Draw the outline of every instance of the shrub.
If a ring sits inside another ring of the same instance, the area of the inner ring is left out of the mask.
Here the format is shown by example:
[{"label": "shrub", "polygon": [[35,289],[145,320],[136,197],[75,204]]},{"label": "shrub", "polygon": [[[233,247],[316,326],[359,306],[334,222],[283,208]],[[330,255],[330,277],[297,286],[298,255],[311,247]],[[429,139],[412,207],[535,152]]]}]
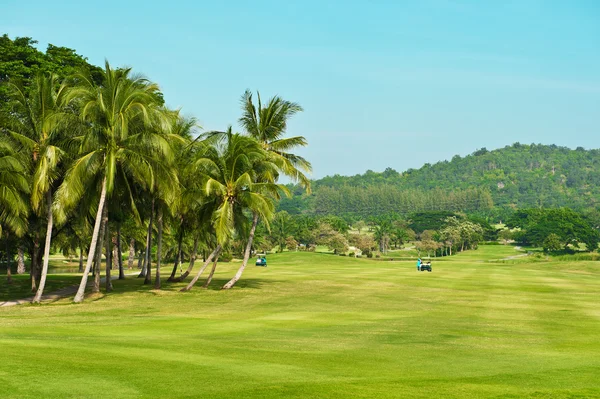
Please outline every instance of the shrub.
[{"label": "shrub", "polygon": [[233,256],[230,252],[226,252],[220,255],[218,260],[221,262],[230,262],[233,258]]}]

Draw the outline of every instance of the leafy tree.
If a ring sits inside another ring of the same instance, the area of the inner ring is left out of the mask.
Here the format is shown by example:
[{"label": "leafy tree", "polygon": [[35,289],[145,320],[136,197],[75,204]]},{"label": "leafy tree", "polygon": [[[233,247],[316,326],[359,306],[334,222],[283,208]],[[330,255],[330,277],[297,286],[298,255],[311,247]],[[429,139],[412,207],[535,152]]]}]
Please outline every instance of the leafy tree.
[{"label": "leafy tree", "polygon": [[563,245],[561,241],[561,238],[556,234],[554,233],[550,233],[546,238],[543,243],[543,248],[545,252],[554,252],[559,251],[562,249]]},{"label": "leafy tree", "polygon": [[[269,185],[277,182],[280,173],[284,174],[300,184],[310,192],[310,182],[305,173],[311,171],[311,164],[302,157],[290,152],[298,147],[307,146],[307,141],[303,136],[285,137],[288,120],[297,113],[302,111],[302,107],[296,103],[284,100],[277,96],[270,99],[263,108],[259,92],[257,95],[258,104],[254,105],[252,93],[247,90],[242,97],[242,115],[239,121],[249,136],[257,141],[262,147],[266,154],[269,166],[260,173],[254,174],[255,182]],[[230,289],[241,277],[250,255],[254,234],[260,215],[254,213],[251,229],[252,233],[249,237],[242,264],[234,277],[224,285],[222,289]],[[288,196],[290,191],[283,186],[280,186]]]},{"label": "leafy tree", "polygon": [[[87,261],[81,283],[74,301],[82,302],[92,261],[96,252],[103,212],[107,197],[111,198],[115,190],[115,184],[122,177],[123,183],[131,180],[150,191],[159,183],[173,180],[165,177],[172,173],[169,166],[174,156],[168,141],[157,126],[168,125],[168,116],[161,107],[161,99],[158,95],[158,87],[141,76],[132,74],[130,68],[114,70],[106,61],[102,86],[97,86],[89,73],[82,72],[75,77],[76,84],[71,87],[67,96],[69,101],[81,108],[81,119],[91,125],[80,138],[77,159],[69,169],[57,194],[61,207],[57,209],[62,221],[67,218],[67,214],[84,195],[95,195],[99,192],[95,222]],[[133,213],[139,215],[130,186],[125,184],[119,188],[126,191],[132,200],[130,205]]]}]

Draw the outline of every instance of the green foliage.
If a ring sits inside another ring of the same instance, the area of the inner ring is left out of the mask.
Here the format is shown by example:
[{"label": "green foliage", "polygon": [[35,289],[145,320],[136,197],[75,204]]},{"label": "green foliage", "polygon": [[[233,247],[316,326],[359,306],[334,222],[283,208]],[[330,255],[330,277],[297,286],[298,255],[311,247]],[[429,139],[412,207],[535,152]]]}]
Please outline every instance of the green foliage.
[{"label": "green foliage", "polygon": [[550,233],[546,238],[543,243],[543,248],[545,252],[556,252],[562,249],[563,248],[563,244],[560,237],[556,234],[554,233]]},{"label": "green foliage", "polygon": [[291,213],[310,212],[319,214],[354,215],[361,218],[393,212],[405,215],[410,213],[435,210],[460,212],[489,216],[495,221],[504,220],[510,216],[515,208],[542,207],[550,208],[564,206],[579,209],[600,208],[600,150],[571,149],[554,145],[544,145],[538,144],[524,145],[516,144],[492,151],[481,149],[465,157],[454,156],[451,161],[444,161],[399,173],[389,168],[381,173],[369,171],[361,175],[349,176],[328,176],[313,182],[313,196],[305,195],[282,201],[280,205]]},{"label": "green foliage", "polygon": [[515,232],[515,239],[519,242],[536,246],[542,246],[549,235],[553,234],[558,236],[564,247],[571,245],[577,246],[581,243],[585,244],[588,251],[592,251],[596,249],[600,241],[600,234],[597,229],[592,228],[586,219],[580,214],[568,208],[559,208],[557,209],[530,209],[520,210],[515,213],[512,218],[507,221],[507,226],[513,228],[517,227],[522,230]]}]

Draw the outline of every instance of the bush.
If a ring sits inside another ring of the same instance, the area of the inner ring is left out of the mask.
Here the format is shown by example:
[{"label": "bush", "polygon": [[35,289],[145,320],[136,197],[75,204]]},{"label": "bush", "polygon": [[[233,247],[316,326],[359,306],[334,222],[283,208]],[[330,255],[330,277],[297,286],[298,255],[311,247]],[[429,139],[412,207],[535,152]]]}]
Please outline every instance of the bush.
[{"label": "bush", "polygon": [[357,256],[356,255],[355,252],[350,252],[348,255],[348,256],[353,257]]},{"label": "bush", "polygon": [[233,256],[230,252],[226,252],[220,255],[218,260],[221,262],[230,262],[233,258]]},{"label": "bush", "polygon": [[367,254],[367,258],[372,258],[373,256],[372,252],[368,252]]}]

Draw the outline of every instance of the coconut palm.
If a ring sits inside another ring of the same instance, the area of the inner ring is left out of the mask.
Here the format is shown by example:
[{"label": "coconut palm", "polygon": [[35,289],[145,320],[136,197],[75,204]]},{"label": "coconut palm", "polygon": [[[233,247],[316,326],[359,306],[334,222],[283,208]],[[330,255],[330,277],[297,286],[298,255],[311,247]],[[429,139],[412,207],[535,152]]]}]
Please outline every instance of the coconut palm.
[{"label": "coconut palm", "polygon": [[[248,231],[248,218],[246,212],[251,212],[256,218],[261,217],[268,221],[274,212],[273,198],[277,198],[280,191],[287,192],[286,187],[270,182],[257,182],[259,171],[274,170],[276,166],[267,159],[267,155],[258,141],[250,137],[232,133],[230,128],[225,135],[226,139],[215,146],[203,144],[204,148],[195,163],[196,167],[206,176],[205,193],[209,200],[205,206],[212,211],[212,226],[214,230],[217,245],[215,249],[206,260],[204,266],[184,290],[191,289],[204,269],[220,252],[224,245],[228,243],[235,231],[240,232]],[[254,229],[250,228],[249,237],[253,237]]]},{"label": "coconut palm", "polygon": [[27,226],[27,218],[29,211],[27,196],[30,190],[25,166],[15,150],[14,144],[7,140],[5,136],[0,136],[0,237],[2,234],[3,227],[10,229],[20,237],[26,232]]},{"label": "coconut palm", "polygon": [[[288,120],[294,115],[303,110],[299,104],[287,101],[277,96],[270,99],[264,108],[259,93],[257,93],[258,106],[254,104],[251,92],[247,90],[242,97],[241,101],[243,113],[239,121],[249,136],[257,140],[266,152],[271,163],[276,166],[277,172],[285,175],[298,182],[310,192],[310,179],[304,174],[311,171],[311,164],[302,157],[289,152],[295,148],[308,145],[306,139],[302,136],[285,138]],[[248,261],[252,246],[254,233],[259,220],[258,214],[254,214],[249,238],[246,247],[242,264],[232,279],[224,285],[222,289],[229,289],[240,279]],[[275,183],[279,174],[257,174],[258,181],[268,182],[271,177]]]},{"label": "coconut palm", "polygon": [[[53,226],[53,214],[52,210],[53,194],[53,183],[59,178],[61,162],[66,155],[61,146],[73,114],[65,112],[62,105],[65,94],[65,86],[59,84],[58,77],[53,74],[38,73],[34,78],[27,94],[23,86],[12,82],[8,84],[12,112],[8,122],[8,131],[11,138],[20,144],[28,156],[31,167],[31,206],[36,215],[41,216],[45,211],[47,220],[46,236],[45,240],[42,271],[38,288],[33,301],[39,303],[44,290],[47,273]],[[35,278],[31,281],[35,285]]]},{"label": "coconut palm", "polygon": [[[67,96],[70,101],[77,103],[81,110],[81,119],[90,126],[80,139],[79,156],[67,172],[63,183],[57,193],[61,206],[59,215],[61,219],[66,218],[66,213],[87,193],[99,193],[94,227],[85,270],[74,301],[79,303],[83,300],[87,279],[96,250],[103,211],[107,198],[112,196],[118,176],[125,182],[133,181],[150,191],[166,171],[163,165],[171,163],[173,156],[169,143],[162,133],[163,127],[168,126],[168,116],[161,107],[161,99],[158,87],[141,76],[132,74],[130,68],[120,69],[112,69],[107,61],[102,75],[103,85],[98,87],[87,72],[83,72],[74,77],[77,84],[71,87]],[[130,195],[132,212],[138,215],[133,195]],[[131,188],[125,183],[119,188],[131,194]]]}]

